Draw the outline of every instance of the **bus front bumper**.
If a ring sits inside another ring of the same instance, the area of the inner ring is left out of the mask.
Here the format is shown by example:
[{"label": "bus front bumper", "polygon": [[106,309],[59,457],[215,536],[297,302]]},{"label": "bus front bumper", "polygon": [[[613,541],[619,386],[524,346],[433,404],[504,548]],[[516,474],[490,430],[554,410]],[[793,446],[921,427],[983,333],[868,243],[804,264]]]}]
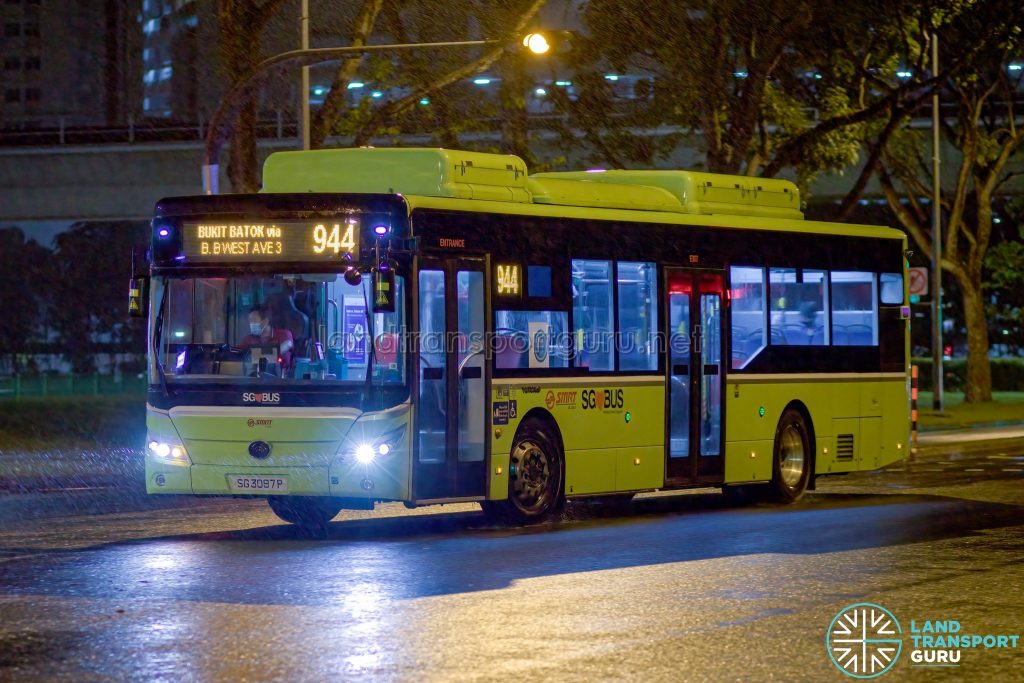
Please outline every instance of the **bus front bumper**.
[{"label": "bus front bumper", "polygon": [[390,473],[371,467],[308,466],[304,467],[243,467],[228,465],[168,465],[156,459],[147,457],[145,471],[147,494],[230,495],[251,495],[260,496],[281,495],[324,496],[381,500],[403,500],[407,493]]}]

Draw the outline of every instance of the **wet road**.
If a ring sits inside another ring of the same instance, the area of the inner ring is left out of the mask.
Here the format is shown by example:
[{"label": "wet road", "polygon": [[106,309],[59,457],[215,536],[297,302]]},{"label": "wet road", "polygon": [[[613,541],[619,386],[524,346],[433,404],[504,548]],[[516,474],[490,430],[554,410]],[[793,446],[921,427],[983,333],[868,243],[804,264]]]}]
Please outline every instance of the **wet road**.
[{"label": "wet road", "polygon": [[[794,506],[729,507],[717,492],[638,498],[624,513],[575,504],[560,521],[529,529],[489,528],[474,505],[408,511],[395,504],[340,516],[325,538],[311,538],[279,523],[260,501],[176,499],[152,502],[107,491],[0,497],[0,679],[23,680],[688,680],[845,680],[829,659],[823,640],[833,617],[845,606],[867,600],[893,611],[908,633],[910,620],[956,619],[970,633],[1022,633],[1024,624],[1024,449],[997,448],[968,457],[942,452],[881,472],[819,480],[819,489]],[[964,650],[959,668],[913,668],[908,638],[903,657],[883,679],[1021,680],[1023,650]]]}]

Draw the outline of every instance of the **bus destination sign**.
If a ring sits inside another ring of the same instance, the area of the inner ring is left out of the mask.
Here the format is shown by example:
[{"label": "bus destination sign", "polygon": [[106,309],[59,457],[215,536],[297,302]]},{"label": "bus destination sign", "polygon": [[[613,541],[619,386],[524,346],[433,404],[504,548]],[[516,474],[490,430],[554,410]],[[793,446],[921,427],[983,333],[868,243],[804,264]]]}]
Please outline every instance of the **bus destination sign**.
[{"label": "bus destination sign", "polygon": [[187,222],[182,225],[184,255],[187,261],[214,262],[261,262],[274,261],[291,262],[314,261],[335,261],[350,253],[354,259],[359,257],[359,223],[354,219],[330,220],[243,222],[209,222],[205,223]]}]

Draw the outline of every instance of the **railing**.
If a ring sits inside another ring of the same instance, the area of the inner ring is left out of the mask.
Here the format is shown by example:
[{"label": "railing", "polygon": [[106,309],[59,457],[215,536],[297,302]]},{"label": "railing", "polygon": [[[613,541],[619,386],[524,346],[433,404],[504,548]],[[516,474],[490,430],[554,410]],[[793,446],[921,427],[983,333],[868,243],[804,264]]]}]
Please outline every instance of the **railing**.
[{"label": "railing", "polygon": [[107,375],[94,373],[81,375],[29,375],[0,377],[0,401],[30,397],[85,395],[135,394],[144,394],[147,387],[147,380],[145,376],[123,375]]},{"label": "railing", "polygon": [[[157,142],[203,142],[206,134],[206,123],[201,121],[194,124],[147,121],[143,123],[130,122],[125,126],[113,127],[91,126],[64,126],[62,121],[58,127],[13,129],[0,130],[0,146],[13,147],[94,144],[127,144]],[[275,139],[294,138],[297,134],[297,122],[279,117],[259,120],[256,125],[256,136],[260,139]]]}]

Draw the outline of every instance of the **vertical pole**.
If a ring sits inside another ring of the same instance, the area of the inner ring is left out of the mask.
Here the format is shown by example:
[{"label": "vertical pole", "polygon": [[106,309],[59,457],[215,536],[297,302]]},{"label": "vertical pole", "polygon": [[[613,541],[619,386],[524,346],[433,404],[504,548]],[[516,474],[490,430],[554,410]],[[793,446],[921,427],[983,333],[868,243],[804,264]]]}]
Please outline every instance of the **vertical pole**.
[{"label": "vertical pole", "polygon": [[[931,257],[932,281],[932,333],[933,409],[941,411],[943,408],[943,349],[941,270],[942,239],[941,220],[940,133],[939,125],[940,109],[939,84],[937,83],[932,97],[933,153],[933,182],[932,243],[933,247]],[[934,29],[931,34],[932,62],[932,75],[938,74],[938,36]]]},{"label": "vertical pole", "polygon": [[918,394],[919,372],[919,366],[911,365],[911,445],[908,455],[908,459],[912,457],[917,450],[918,444]]},{"label": "vertical pole", "polygon": [[[309,101],[310,79],[310,67],[305,65],[302,69],[300,92],[300,125],[302,150],[310,150],[310,120]],[[301,7],[301,50],[309,50],[309,21],[308,0],[302,0]]]}]

